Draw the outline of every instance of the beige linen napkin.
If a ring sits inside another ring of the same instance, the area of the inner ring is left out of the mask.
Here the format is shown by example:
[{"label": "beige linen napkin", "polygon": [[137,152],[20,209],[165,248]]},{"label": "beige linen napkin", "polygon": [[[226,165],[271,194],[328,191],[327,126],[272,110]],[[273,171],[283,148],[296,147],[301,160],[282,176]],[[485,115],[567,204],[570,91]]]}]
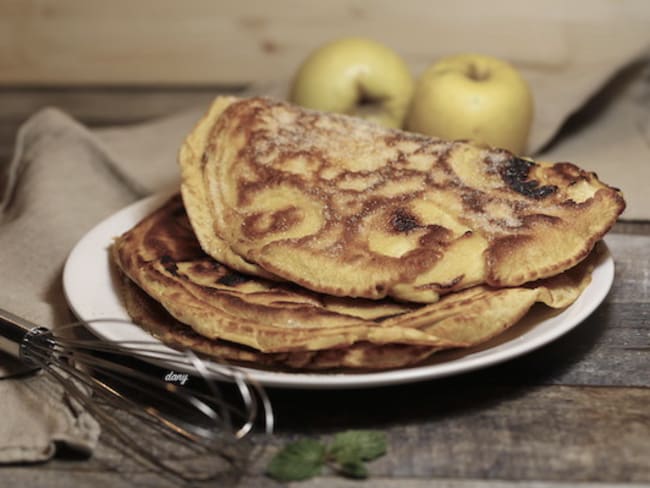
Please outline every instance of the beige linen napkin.
[{"label": "beige linen napkin", "polygon": [[[91,131],[57,109],[47,108],[33,115],[19,130],[14,160],[0,165],[0,273],[5,280],[0,298],[0,307],[39,323],[54,327],[72,320],[63,295],[60,275],[67,255],[78,240],[100,220],[144,195],[178,184],[177,151],[181,141],[206,107],[189,107],[187,112],[140,125]],[[533,153],[544,147],[543,155],[562,160],[572,160],[588,168],[595,164],[603,164],[601,177],[624,188],[630,205],[627,212],[631,218],[650,218],[640,176],[650,168],[649,127],[648,118],[647,75],[640,71],[631,79],[631,88],[610,93],[599,93],[622,67],[629,66],[631,59],[628,54],[618,64],[582,71],[572,65],[564,70],[530,72],[538,106],[554,108],[540,112],[545,116],[537,120],[531,140]],[[97,442],[99,427],[86,413],[70,408],[63,392],[39,375],[0,380],[0,411],[4,412],[0,426],[0,462],[35,461],[47,459],[54,455],[57,442],[90,452]],[[606,96],[606,109],[585,112],[585,122],[572,133],[558,132],[569,115],[579,110],[588,101],[599,99],[597,94]],[[273,83],[255,87],[249,92],[285,96],[287,83]],[[16,371],[15,362],[0,355],[0,371],[6,375]],[[88,286],[93,287],[93,277],[88,275]]]},{"label": "beige linen napkin", "polygon": [[[18,132],[14,160],[2,168],[7,185],[0,200],[0,272],[4,280],[0,301],[0,307],[43,325],[54,326],[70,321],[61,286],[61,272],[65,257],[77,240],[96,222],[137,197],[104,150],[91,133],[67,116],[53,109],[47,109],[32,117]],[[3,414],[0,424],[0,462],[35,461],[49,458],[56,452],[56,442],[64,442],[75,448],[90,451],[95,445],[99,432],[97,424],[86,413],[72,411],[63,391],[39,375],[0,380],[0,410]],[[2,355],[0,362],[4,375],[16,371],[16,363]],[[87,281],[92,287],[92,275]]]},{"label": "beige linen napkin", "polygon": [[[43,325],[54,327],[73,320],[66,306],[61,283],[61,272],[67,255],[78,240],[99,221],[148,192],[177,180],[175,153],[182,137],[189,127],[181,116],[175,118],[173,132],[177,138],[169,137],[165,119],[146,126],[149,137],[139,128],[124,131],[121,139],[143,151],[143,159],[138,161],[125,157],[123,161],[110,152],[100,138],[62,112],[50,108],[37,113],[27,121],[18,132],[14,160],[0,167],[6,187],[0,197],[0,274],[4,280],[0,301],[0,307]],[[57,442],[65,443],[70,447],[88,452],[95,448],[100,428],[89,415],[71,407],[63,390],[39,374],[0,380],[0,462],[33,461],[44,460],[55,454]],[[0,373],[5,376],[21,370],[20,365],[3,354],[0,358]],[[115,141],[116,154],[120,154],[120,141]],[[87,277],[89,287],[93,287],[93,275]],[[112,140],[111,131],[107,131],[106,140]]]},{"label": "beige linen napkin", "polygon": [[537,158],[552,161],[570,161],[597,173],[602,180],[622,190],[628,206],[621,217],[626,220],[650,220],[650,202],[647,186],[650,181],[650,57],[642,60],[629,65],[612,79],[586,104],[570,120],[554,139],[536,154]]}]

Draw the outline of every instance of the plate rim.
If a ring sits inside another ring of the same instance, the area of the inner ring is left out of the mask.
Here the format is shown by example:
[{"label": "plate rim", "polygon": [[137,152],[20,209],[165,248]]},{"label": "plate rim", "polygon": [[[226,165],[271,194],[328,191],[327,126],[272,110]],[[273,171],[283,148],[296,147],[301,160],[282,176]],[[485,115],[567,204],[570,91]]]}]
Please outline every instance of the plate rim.
[{"label": "plate rim", "polygon": [[[608,246],[603,242],[604,251],[592,274],[592,280],[575,302],[552,318],[543,320],[534,325],[533,329],[541,327],[550,319],[560,323],[526,340],[519,340],[522,336],[494,347],[482,350],[475,354],[471,353],[460,358],[431,365],[422,365],[375,372],[349,373],[294,372],[263,370],[245,366],[236,366],[242,373],[263,386],[294,389],[337,389],[381,387],[436,379],[469,372],[501,363],[531,352],[557,339],[579,325],[604,301],[612,287],[615,271],[614,261]],[[105,290],[108,307],[117,312],[112,318],[129,319],[118,292],[114,287],[109,254],[110,241],[133,226],[179,190],[171,189],[154,194],[132,203],[100,221],[79,239],[68,255],[64,265],[62,278],[64,295],[72,312],[80,321],[85,322],[107,317],[103,312],[83,303],[83,289],[88,294],[86,285],[80,286],[83,279],[80,275],[87,271],[87,262],[99,267],[97,279],[109,280],[109,288]],[[112,341],[117,340],[90,323],[85,323],[89,329],[103,340]],[[131,324],[136,334],[154,340],[164,349],[173,350],[151,336],[135,324]],[[100,291],[94,288],[95,295]]]}]

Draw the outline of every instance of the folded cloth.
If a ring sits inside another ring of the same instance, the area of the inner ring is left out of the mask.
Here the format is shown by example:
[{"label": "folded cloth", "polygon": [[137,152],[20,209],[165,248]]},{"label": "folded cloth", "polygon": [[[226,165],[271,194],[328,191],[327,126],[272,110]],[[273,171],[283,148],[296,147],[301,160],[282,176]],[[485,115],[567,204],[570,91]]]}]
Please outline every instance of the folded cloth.
[{"label": "folded cloth", "polygon": [[83,409],[74,402],[69,401],[62,386],[42,374],[28,375],[20,380],[0,380],[0,408],[5,415],[0,423],[0,463],[11,463],[27,461],[33,462],[46,460],[52,457],[60,444],[65,444],[68,450],[73,450],[83,455],[90,455],[97,442],[100,431],[96,421]]},{"label": "folded cloth", "polygon": [[[64,260],[73,245],[93,224],[138,196],[93,134],[66,115],[54,109],[47,109],[33,116],[19,129],[14,159],[4,168],[6,185],[0,201],[0,272],[5,278],[0,307],[44,326],[54,326],[72,321],[63,297],[60,275]],[[99,428],[95,421],[82,411],[75,412],[62,389],[51,385],[42,374],[0,379],[0,407],[4,415],[0,427],[0,462],[35,461],[47,459],[54,454],[58,443],[64,443],[73,448],[90,452],[97,441]],[[5,376],[21,371],[16,362],[2,356],[0,366]],[[89,287],[93,279],[89,276]]]},{"label": "folded cloth", "polygon": [[622,190],[628,206],[620,218],[627,220],[650,220],[650,202],[647,195],[646,185],[650,178],[650,57],[644,57],[618,72],[586,103],[575,112],[551,141],[541,148],[536,157],[549,161],[569,161],[595,172],[603,181]]},{"label": "folded cloth", "polygon": [[[18,131],[14,159],[0,167],[0,222],[0,273],[5,279],[0,307],[38,323],[55,328],[74,319],[68,311],[61,283],[61,273],[67,255],[77,241],[98,222],[124,206],[148,194],[178,184],[179,178],[176,157],[181,141],[206,107],[189,107],[186,112],[136,126],[111,128],[91,131],[57,109],[47,108],[33,115]],[[555,107],[555,112],[543,111],[545,132],[537,125],[532,136],[536,149],[544,147],[544,154],[563,160],[571,159],[588,168],[596,161],[604,161],[603,180],[617,183],[625,192],[630,204],[628,211],[631,218],[650,218],[650,210],[640,185],[649,169],[648,97],[639,95],[648,84],[647,75],[635,79],[633,93],[608,94],[608,110],[596,111],[591,121],[572,134],[558,132],[569,115],[580,109],[573,103]],[[94,420],[67,401],[65,392],[39,374],[14,376],[21,368],[8,357],[0,356],[0,405],[3,415],[0,425],[0,462],[39,461],[53,456],[59,443],[88,452],[95,447],[100,429]],[[569,72],[539,73],[531,78],[534,90],[538,87],[537,105],[544,107],[566,97],[567,81],[571,79],[583,82],[580,100],[586,103],[623,66],[629,66],[631,60],[627,58],[618,65],[598,70],[596,78]],[[255,87],[248,94],[256,93],[285,96],[286,83],[274,83]],[[622,137],[615,149],[610,148],[612,138]],[[572,100],[581,88],[573,85]],[[632,145],[627,138],[633,136],[639,140]],[[640,107],[645,109],[645,119],[641,119]],[[88,275],[88,286],[92,286],[93,277]]]}]

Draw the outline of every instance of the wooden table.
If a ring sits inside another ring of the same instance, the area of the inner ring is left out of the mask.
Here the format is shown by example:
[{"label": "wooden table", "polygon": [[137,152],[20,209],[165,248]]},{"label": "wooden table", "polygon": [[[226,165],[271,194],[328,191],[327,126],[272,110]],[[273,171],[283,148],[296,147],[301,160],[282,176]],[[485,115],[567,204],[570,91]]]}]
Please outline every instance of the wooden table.
[{"label": "wooden table", "polygon": [[[650,223],[646,222],[618,223],[606,239],[616,262],[615,284],[605,302],[583,323],[554,342],[523,357],[473,373],[414,384],[357,391],[319,391],[269,390],[277,421],[277,433],[269,442],[267,453],[241,481],[240,486],[277,486],[262,474],[265,461],[275,449],[290,440],[303,436],[324,437],[347,428],[379,428],[389,436],[389,454],[370,464],[371,480],[359,482],[342,479],[329,474],[295,486],[314,487],[419,487],[432,486],[472,488],[527,486],[550,488],[581,486],[650,486]],[[0,159],[3,163],[10,157],[15,131],[28,115],[44,105],[56,105],[92,127],[140,121],[197,103],[205,103],[225,87],[208,86],[200,88],[72,88],[0,88]],[[120,455],[102,444],[90,460],[73,460],[64,454],[47,464],[0,467],[0,479],[3,486],[49,487],[164,486],[155,476],[144,472],[126,479],[112,468]]]}]

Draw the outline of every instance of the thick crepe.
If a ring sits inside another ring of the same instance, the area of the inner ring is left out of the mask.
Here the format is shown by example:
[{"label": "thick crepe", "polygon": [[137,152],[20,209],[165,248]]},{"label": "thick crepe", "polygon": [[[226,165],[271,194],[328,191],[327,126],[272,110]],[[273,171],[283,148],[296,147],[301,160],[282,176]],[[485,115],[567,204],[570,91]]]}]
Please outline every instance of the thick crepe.
[{"label": "thick crepe", "polygon": [[[309,291],[296,285],[242,274],[209,257],[201,248],[190,224],[180,196],[176,195],[147,217],[115,240],[112,249],[114,260],[122,272],[187,330],[176,328],[177,332],[161,332],[160,320],[131,293],[131,311],[135,321],[146,324],[167,342],[188,343],[188,334],[209,353],[228,359],[267,363],[280,363],[296,367],[356,367],[379,368],[410,364],[422,360],[440,349],[474,346],[496,336],[514,324],[538,301],[559,309],[573,302],[589,282],[591,267],[590,259],[561,275],[521,287],[497,288],[479,286],[446,296],[435,304],[425,305],[384,300],[370,300],[334,297]],[[283,356],[267,356],[267,354],[290,353]]]},{"label": "thick crepe", "polygon": [[619,191],[599,181],[596,175],[569,163],[545,163],[521,159],[504,150],[461,141],[444,141],[413,133],[387,129],[353,117],[312,111],[267,98],[236,99],[218,97],[185,142],[179,156],[183,175],[182,191],[194,230],[205,251],[215,259],[243,272],[290,281],[312,290],[331,295],[377,299],[390,296],[406,301],[432,303],[443,295],[483,284],[495,287],[513,287],[561,273],[584,259],[624,209],[625,203]]}]

